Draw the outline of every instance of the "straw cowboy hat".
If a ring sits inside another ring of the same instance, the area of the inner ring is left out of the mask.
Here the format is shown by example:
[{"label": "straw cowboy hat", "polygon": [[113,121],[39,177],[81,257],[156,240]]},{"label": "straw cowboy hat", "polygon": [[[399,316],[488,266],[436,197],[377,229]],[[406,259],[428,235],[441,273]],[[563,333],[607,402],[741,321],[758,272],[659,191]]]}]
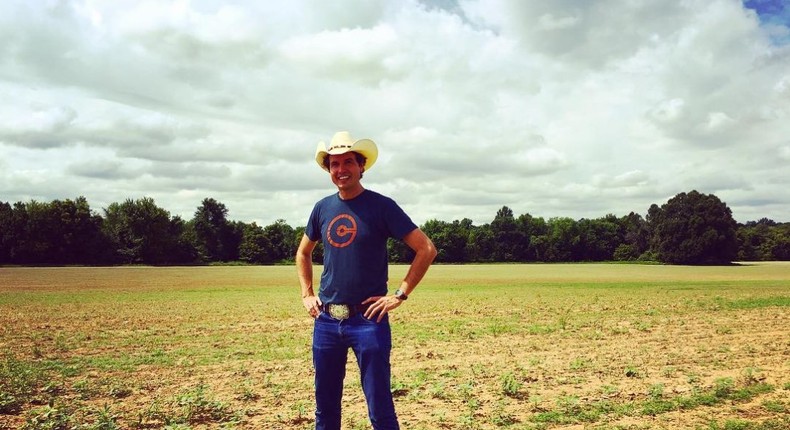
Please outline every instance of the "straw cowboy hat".
[{"label": "straw cowboy hat", "polygon": [[329,170],[324,164],[324,158],[328,155],[338,155],[352,151],[360,154],[366,158],[365,166],[365,171],[369,170],[377,160],[378,150],[375,142],[369,139],[361,139],[354,141],[347,131],[336,132],[330,142],[329,147],[322,141],[318,144],[315,157],[316,161],[321,168],[327,171]]}]

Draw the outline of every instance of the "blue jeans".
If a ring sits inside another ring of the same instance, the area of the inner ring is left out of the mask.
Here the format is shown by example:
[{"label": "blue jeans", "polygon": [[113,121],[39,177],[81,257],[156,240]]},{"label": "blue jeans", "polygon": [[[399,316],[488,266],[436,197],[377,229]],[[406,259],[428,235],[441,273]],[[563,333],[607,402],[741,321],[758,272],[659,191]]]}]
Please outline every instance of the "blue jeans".
[{"label": "blue jeans", "polygon": [[349,347],[354,351],[360,371],[362,388],[367,402],[369,418],[374,429],[379,430],[399,429],[390,387],[391,375],[390,369],[391,333],[387,315],[379,323],[366,319],[361,313],[344,320],[337,320],[322,312],[315,321],[313,336],[313,362],[315,370],[316,408],[316,430],[339,430],[341,423],[341,403],[348,351]]}]

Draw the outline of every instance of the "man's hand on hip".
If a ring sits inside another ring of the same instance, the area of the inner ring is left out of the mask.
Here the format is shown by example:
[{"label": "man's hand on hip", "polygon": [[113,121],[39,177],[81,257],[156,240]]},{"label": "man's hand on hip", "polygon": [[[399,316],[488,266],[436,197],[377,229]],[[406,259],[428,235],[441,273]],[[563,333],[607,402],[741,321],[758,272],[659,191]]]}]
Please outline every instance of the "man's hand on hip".
[{"label": "man's hand on hip", "polygon": [[371,297],[362,302],[362,304],[370,304],[364,315],[368,319],[372,319],[378,314],[377,322],[381,322],[384,316],[390,311],[395,309],[401,305],[403,301],[395,296],[390,295],[386,296],[377,296]]},{"label": "man's hand on hip", "polygon": [[317,318],[320,313],[322,303],[317,296],[312,295],[308,296],[302,298],[303,304],[305,308],[308,312],[312,318]]}]

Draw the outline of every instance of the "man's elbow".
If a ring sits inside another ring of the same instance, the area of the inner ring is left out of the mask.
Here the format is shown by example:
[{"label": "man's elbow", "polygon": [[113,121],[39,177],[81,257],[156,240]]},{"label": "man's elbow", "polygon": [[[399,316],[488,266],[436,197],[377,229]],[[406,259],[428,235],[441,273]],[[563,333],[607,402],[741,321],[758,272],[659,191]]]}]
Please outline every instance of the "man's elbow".
[{"label": "man's elbow", "polygon": [[301,250],[298,250],[295,256],[295,259],[296,263],[305,262],[305,261],[309,261],[312,255],[304,250],[300,249]]},{"label": "man's elbow", "polygon": [[431,263],[433,262],[438,254],[438,252],[432,241],[429,240],[425,247],[425,251],[424,252],[426,256],[426,259]]}]

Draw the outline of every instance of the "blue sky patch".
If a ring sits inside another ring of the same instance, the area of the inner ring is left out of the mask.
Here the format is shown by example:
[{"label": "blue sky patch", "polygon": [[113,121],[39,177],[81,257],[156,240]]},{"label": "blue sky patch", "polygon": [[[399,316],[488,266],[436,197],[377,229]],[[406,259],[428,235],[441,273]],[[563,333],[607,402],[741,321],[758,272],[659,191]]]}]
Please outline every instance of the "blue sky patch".
[{"label": "blue sky patch", "polygon": [[790,0],[746,0],[744,3],[745,7],[756,11],[762,24],[769,27],[772,40],[777,44],[786,44],[790,43]]}]

